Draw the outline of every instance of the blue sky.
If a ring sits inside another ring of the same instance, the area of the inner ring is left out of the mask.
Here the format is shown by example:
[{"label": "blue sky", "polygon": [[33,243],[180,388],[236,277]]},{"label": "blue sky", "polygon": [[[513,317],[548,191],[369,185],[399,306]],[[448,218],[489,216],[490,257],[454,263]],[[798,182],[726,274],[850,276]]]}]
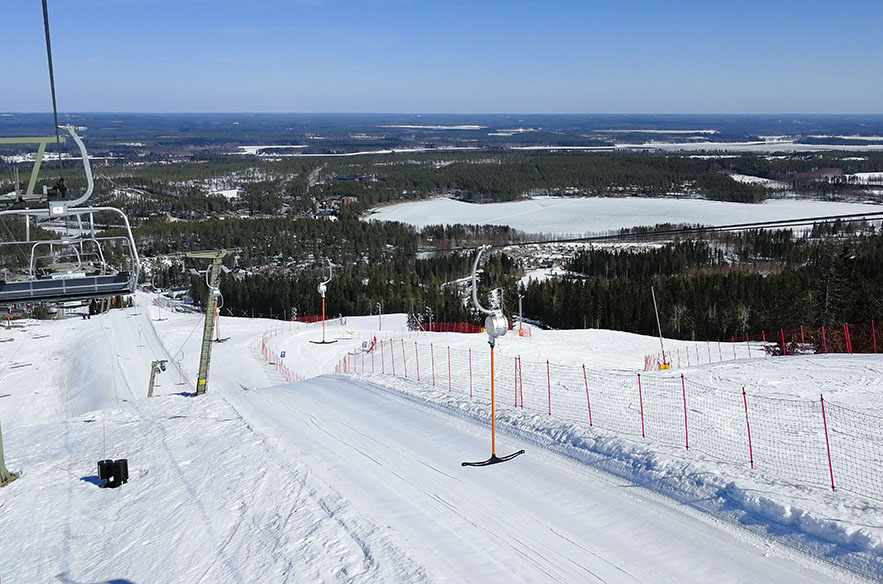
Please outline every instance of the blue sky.
[{"label": "blue sky", "polygon": [[[535,1],[507,0],[49,0],[58,103],[60,111],[121,112],[382,112],[421,113],[883,113],[883,78],[881,74],[883,3],[879,0],[812,1],[562,0]],[[1,6],[2,39],[0,111],[51,111],[41,9],[37,1],[8,0]]]}]

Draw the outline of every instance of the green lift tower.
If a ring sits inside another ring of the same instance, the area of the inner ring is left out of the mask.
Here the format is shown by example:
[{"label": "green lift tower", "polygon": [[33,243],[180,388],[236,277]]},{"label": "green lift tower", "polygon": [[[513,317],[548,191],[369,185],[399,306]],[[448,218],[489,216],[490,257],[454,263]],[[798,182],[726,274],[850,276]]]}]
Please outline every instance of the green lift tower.
[{"label": "green lift tower", "polygon": [[227,249],[184,253],[185,257],[193,259],[206,259],[212,262],[204,273],[208,290],[207,294],[205,320],[202,339],[197,383],[195,392],[197,396],[206,393],[208,386],[208,378],[212,347],[212,337],[215,325],[217,301],[220,295],[219,283],[223,259],[230,253]]}]

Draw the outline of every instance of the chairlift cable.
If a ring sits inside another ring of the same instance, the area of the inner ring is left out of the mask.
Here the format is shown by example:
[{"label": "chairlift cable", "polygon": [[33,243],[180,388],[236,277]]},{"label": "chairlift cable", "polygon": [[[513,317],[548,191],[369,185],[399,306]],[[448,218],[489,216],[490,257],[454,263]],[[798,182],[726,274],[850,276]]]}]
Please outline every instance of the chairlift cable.
[{"label": "chairlift cable", "polygon": [[54,126],[56,138],[56,146],[58,155],[59,173],[61,177],[61,181],[63,181],[63,162],[61,156],[60,137],[56,96],[50,34],[50,30],[47,0],[42,0],[43,16],[48,65],[53,112]]}]

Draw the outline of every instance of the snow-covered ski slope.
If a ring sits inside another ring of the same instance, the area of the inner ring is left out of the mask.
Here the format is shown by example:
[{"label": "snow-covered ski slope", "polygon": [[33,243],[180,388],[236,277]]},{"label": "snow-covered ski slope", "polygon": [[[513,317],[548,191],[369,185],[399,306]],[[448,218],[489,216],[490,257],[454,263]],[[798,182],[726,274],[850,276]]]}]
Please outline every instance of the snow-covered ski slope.
[{"label": "snow-covered ski slope", "polygon": [[[485,468],[463,468],[460,463],[490,456],[488,405],[439,386],[381,375],[327,375],[344,355],[376,336],[471,349],[476,359],[487,358],[485,335],[407,334],[402,316],[371,317],[351,317],[327,327],[326,336],[339,342],[318,346],[322,328],[256,319],[221,319],[221,336],[231,339],[214,347],[208,394],[191,397],[197,366],[201,315],[162,312],[163,321],[147,296],[137,296],[141,306],[81,320],[19,323],[1,331],[0,358],[0,409],[7,466],[23,476],[0,490],[0,579],[4,582],[106,583],[196,582],[857,582],[882,580],[883,502],[813,486],[781,484],[740,469],[648,441],[601,434],[584,426],[518,413],[508,402],[500,403],[496,450],[501,455],[524,447],[526,454],[507,463]],[[876,358],[830,358],[740,359],[696,366],[690,373],[718,383],[754,383],[780,395],[813,396],[812,384],[836,386],[835,394],[872,408],[880,381]],[[659,340],[607,331],[535,332],[531,338],[503,337],[498,344],[500,355],[515,354],[637,372]],[[117,490],[97,487],[96,461],[127,457],[131,479]],[[146,398],[151,360],[169,359],[169,369],[158,376],[154,399]],[[288,385],[277,370],[283,349],[285,367],[310,380]],[[267,335],[272,349],[267,363],[260,349]]]}]

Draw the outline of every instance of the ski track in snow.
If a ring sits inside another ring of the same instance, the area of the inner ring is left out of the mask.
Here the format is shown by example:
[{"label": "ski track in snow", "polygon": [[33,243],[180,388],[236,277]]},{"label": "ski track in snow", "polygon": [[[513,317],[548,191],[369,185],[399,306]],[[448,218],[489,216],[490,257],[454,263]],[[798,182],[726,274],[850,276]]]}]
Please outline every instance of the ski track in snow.
[{"label": "ski track in snow", "polygon": [[[490,448],[487,404],[390,376],[324,376],[289,385],[261,357],[261,334],[273,328],[272,351],[286,350],[286,366],[307,377],[331,371],[341,356],[375,334],[404,336],[402,315],[384,315],[384,325],[400,329],[375,332],[376,317],[355,318],[325,330],[338,344],[313,346],[322,328],[259,320],[222,318],[221,328],[232,340],[215,345],[208,393],[196,399],[187,395],[196,377],[201,315],[167,313],[161,322],[149,296],[138,294],[141,306],[80,320],[23,323],[1,334],[15,339],[0,345],[0,407],[7,466],[23,476],[0,491],[0,520],[16,534],[0,539],[0,579],[11,582],[433,582],[437,581],[724,582],[862,582],[862,578],[804,553],[851,558],[848,564],[872,578],[881,579],[879,548],[874,543],[838,544],[838,532],[814,542],[798,527],[775,523],[788,511],[773,507],[780,492],[757,498],[751,478],[716,479],[717,469],[650,446],[596,434],[570,424],[498,409],[497,453],[526,448],[528,452],[510,462],[486,468],[463,468],[459,462],[487,458]],[[503,338],[501,354],[579,362],[594,352],[592,366],[636,367],[659,340],[604,331],[558,334],[540,331],[532,338]],[[688,370],[704,383],[728,383],[743,377],[781,392],[790,391],[782,381],[800,370],[807,385],[845,378],[835,393],[850,396],[845,384],[858,385],[857,404],[873,399],[881,368],[875,359],[851,369],[832,358],[833,369],[788,366],[788,359],[742,359]],[[813,528],[820,534],[842,520],[860,533],[857,517],[865,517],[871,535],[882,523],[880,508],[867,501],[864,516],[845,507],[863,503],[853,498],[827,509],[831,518]],[[118,489],[97,489],[96,461],[103,458],[129,458],[130,481]],[[818,510],[843,495],[820,496],[818,489],[793,488],[790,501],[813,512],[802,521],[824,519]],[[157,376],[156,398],[145,399],[151,360],[170,359],[168,371]],[[486,347],[483,335],[438,335],[432,340]],[[182,369],[173,359],[183,351]]]}]

